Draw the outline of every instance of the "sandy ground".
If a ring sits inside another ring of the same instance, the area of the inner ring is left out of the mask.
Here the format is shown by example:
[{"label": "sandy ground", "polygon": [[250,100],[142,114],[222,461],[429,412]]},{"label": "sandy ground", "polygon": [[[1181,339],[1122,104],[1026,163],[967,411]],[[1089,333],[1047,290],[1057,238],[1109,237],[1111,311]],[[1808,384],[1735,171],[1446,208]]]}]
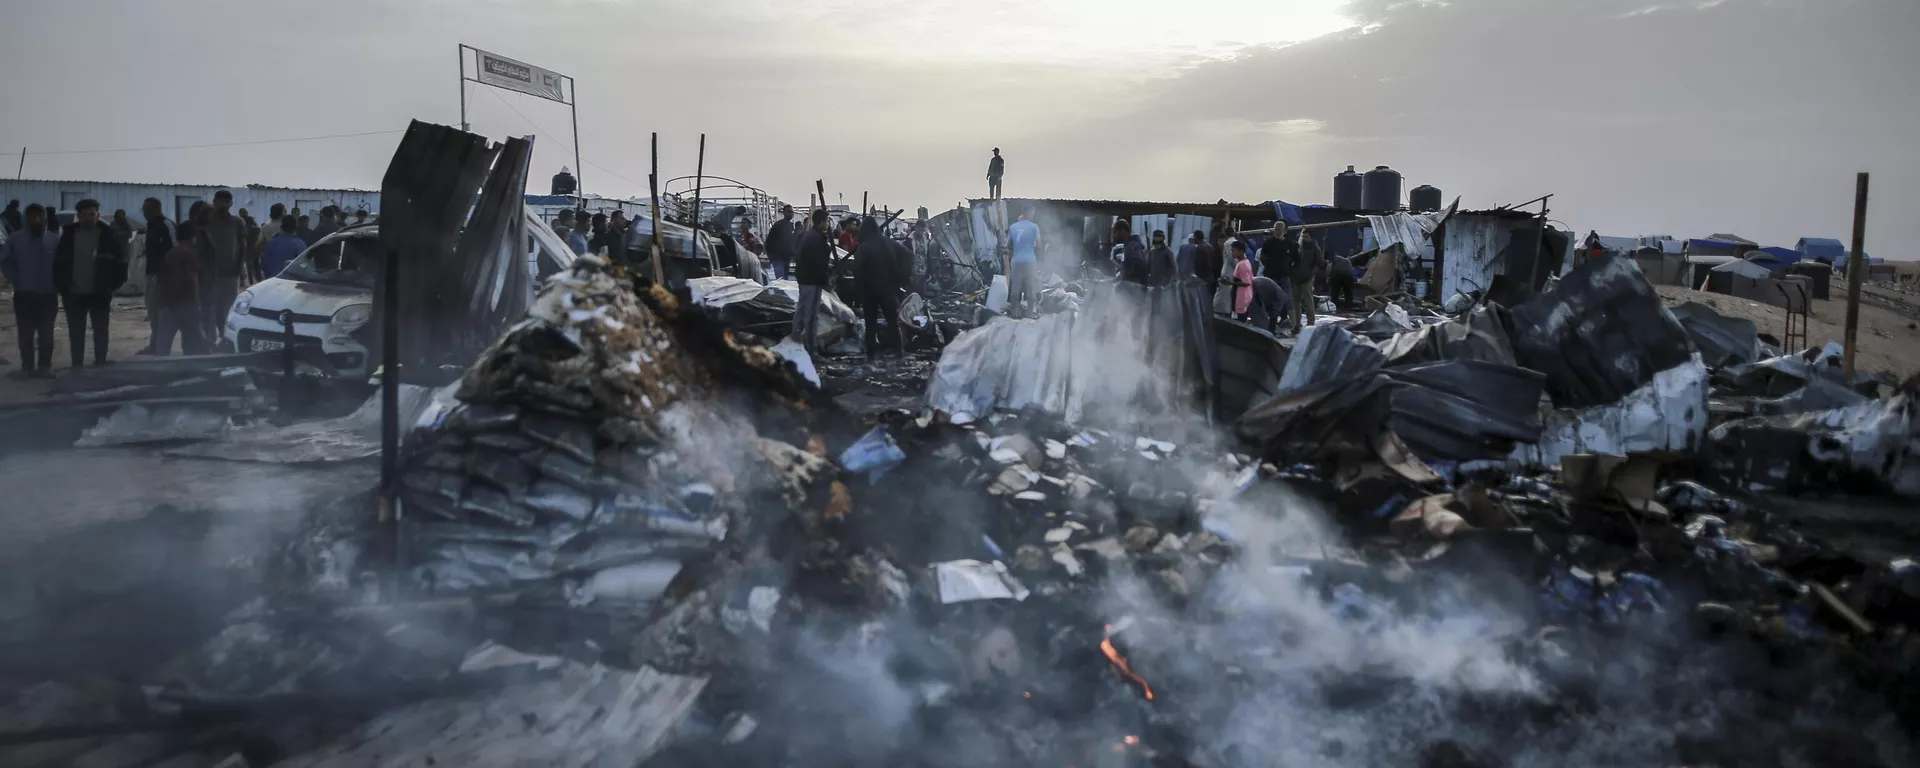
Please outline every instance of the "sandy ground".
[{"label": "sandy ground", "polygon": [[[4,376],[18,370],[21,360],[12,295],[10,291],[0,295],[0,359],[6,362],[0,365],[0,403],[24,402],[46,394],[50,386],[47,380],[17,381]],[[150,334],[146,320],[146,312],[142,297],[116,297],[110,321],[109,360],[127,359],[146,346]],[[63,308],[55,323],[54,371],[59,374],[69,369],[70,363],[66,315]],[[91,364],[92,350],[88,349],[87,361]],[[91,347],[91,328],[87,342]]]},{"label": "sandy ground", "polygon": [[[1856,368],[1867,371],[1887,371],[1902,380],[1920,372],[1920,298],[1877,286],[1867,286],[1863,291],[1859,317]],[[1783,338],[1785,327],[1785,309],[1723,294],[1701,292],[1675,286],[1655,286],[1670,307],[1692,300],[1709,305],[1721,314],[1754,321],[1761,333]],[[1834,285],[1831,300],[1812,302],[1808,326],[1808,346],[1822,346],[1828,341],[1843,342],[1847,303],[1844,285]]]}]

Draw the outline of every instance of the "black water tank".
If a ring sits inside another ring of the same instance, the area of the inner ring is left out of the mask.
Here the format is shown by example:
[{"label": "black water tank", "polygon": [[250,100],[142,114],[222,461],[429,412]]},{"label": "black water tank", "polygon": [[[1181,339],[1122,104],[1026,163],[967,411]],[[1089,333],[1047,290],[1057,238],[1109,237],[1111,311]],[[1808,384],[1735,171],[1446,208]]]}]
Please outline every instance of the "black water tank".
[{"label": "black water tank", "polygon": [[1400,173],[1382,165],[1364,174],[1363,201],[1364,209],[1372,211],[1397,211],[1401,205],[1401,188],[1402,178]]},{"label": "black water tank", "polygon": [[1436,212],[1441,210],[1443,206],[1443,197],[1442,192],[1439,188],[1428,185],[1422,185],[1412,189],[1409,194],[1409,209],[1415,213]]},{"label": "black water tank", "polygon": [[1334,177],[1334,207],[1339,210],[1352,211],[1362,210],[1364,205],[1364,179],[1350,164],[1346,170]]},{"label": "black water tank", "polygon": [[577,189],[577,181],[567,168],[563,167],[560,172],[552,177],[550,195],[574,195]]}]

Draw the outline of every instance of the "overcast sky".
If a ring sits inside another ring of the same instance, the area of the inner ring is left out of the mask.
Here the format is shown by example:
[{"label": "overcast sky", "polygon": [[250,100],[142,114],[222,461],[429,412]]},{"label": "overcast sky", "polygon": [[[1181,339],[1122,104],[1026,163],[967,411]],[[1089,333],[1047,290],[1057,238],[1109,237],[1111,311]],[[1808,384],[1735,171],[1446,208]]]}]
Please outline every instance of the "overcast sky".
[{"label": "overcast sky", "polygon": [[[1478,208],[1555,193],[1553,217],[1584,233],[1701,235],[1724,231],[1787,246],[1803,234],[1848,238],[1855,172],[1875,173],[1868,250],[1890,258],[1918,258],[1920,183],[1920,0],[1018,0],[552,0],[414,0],[90,2],[82,15],[62,4],[5,1],[0,59],[12,96],[0,114],[0,156],[27,148],[26,177],[376,188],[398,133],[293,143],[131,152],[79,152],[402,130],[409,118],[457,123],[456,43],[464,42],[578,77],[585,188],[611,196],[644,193],[650,130],[662,133],[662,177],[692,173],[698,133],[708,133],[707,169],[803,202],[817,177],[855,205],[864,189],[876,204],[941,209],[982,192],[989,148],[1004,148],[1008,195],[1121,199],[1327,203],[1335,171],[1385,164]],[[496,137],[537,133],[535,179],[574,163],[567,108],[529,96],[468,86],[472,129]]]}]

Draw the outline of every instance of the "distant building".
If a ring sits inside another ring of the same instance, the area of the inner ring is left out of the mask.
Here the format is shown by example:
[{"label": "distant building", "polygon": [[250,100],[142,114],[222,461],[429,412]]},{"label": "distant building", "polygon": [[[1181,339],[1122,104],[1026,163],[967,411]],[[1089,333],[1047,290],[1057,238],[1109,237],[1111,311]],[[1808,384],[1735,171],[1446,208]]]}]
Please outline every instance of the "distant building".
[{"label": "distant building", "polygon": [[314,214],[327,205],[335,205],[349,212],[363,210],[375,215],[379,212],[380,193],[376,190],[293,188],[252,185],[239,186],[166,184],[64,180],[0,179],[0,200],[20,199],[23,207],[35,203],[56,207],[61,211],[71,211],[80,200],[91,199],[99,201],[104,215],[124,209],[135,223],[144,225],[143,202],[149,197],[161,200],[163,212],[176,221],[183,219],[194,202],[209,201],[222,189],[232,191],[234,211],[245,208],[258,220],[265,218],[274,203]]}]

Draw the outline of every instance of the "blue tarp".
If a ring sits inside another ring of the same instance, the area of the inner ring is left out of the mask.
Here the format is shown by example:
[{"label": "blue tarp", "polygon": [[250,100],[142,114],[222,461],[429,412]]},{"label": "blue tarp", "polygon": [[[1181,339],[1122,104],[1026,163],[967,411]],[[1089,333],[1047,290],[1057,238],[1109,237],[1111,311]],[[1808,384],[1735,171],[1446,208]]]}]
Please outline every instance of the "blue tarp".
[{"label": "blue tarp", "polygon": [[1800,239],[1797,245],[1797,249],[1804,258],[1834,263],[1845,261],[1847,252],[1846,247],[1841,241],[1831,238],[1809,237]]},{"label": "blue tarp", "polygon": [[1797,250],[1784,247],[1775,246],[1761,248],[1747,255],[1747,260],[1771,260],[1783,265],[1795,263],[1802,259],[1802,254]]},{"label": "blue tarp", "polygon": [[1694,238],[1687,241],[1689,249],[1700,248],[1722,249],[1730,251],[1735,249],[1739,246],[1744,244],[1730,241],[1718,240],[1703,238]]}]

